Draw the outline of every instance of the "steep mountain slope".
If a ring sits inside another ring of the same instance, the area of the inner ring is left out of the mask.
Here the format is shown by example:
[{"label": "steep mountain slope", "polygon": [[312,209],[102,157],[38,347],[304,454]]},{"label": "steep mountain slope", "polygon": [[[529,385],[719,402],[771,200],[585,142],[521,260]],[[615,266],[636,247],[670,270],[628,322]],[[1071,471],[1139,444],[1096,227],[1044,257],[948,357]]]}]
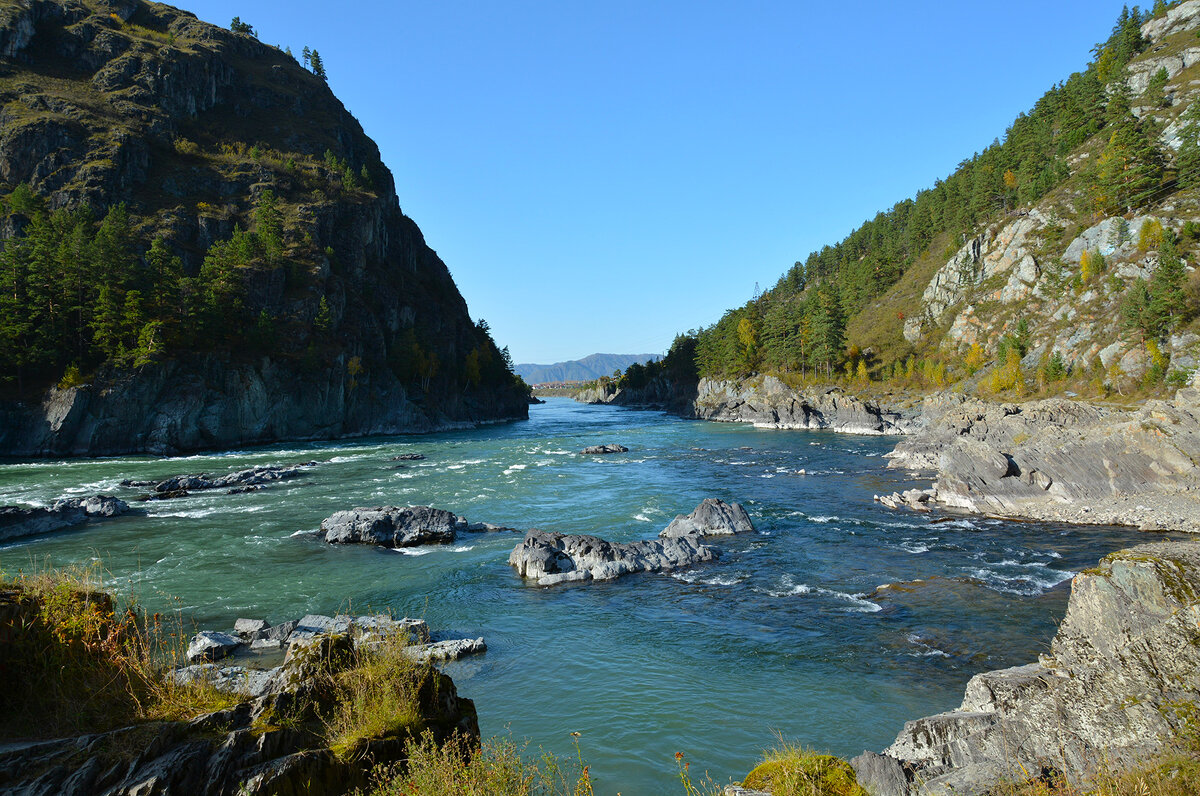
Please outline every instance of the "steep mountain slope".
[{"label": "steep mountain slope", "polygon": [[1200,274],[1193,266],[1200,248],[1200,1],[1156,3],[1153,14],[1125,10],[1086,68],[1051,89],[999,139],[934,186],[876,216],[839,243],[823,248],[789,270],[772,289],[699,332],[696,343],[698,375],[715,379],[740,378],[772,371],[795,381],[845,381],[862,390],[881,380],[885,388],[941,389],[958,382],[963,390],[1007,398],[1029,394],[1164,394],[1185,383],[1200,362]]},{"label": "steep mountain slope", "polygon": [[132,0],[3,0],[0,4],[0,235],[0,381],[8,399],[0,411],[0,455],[166,452],[249,442],[418,430],[526,415],[525,392],[482,324],[473,323],[446,267],[400,209],[391,176],[373,143],[318,76],[301,67],[290,54],[168,6]]},{"label": "steep mountain slope", "polygon": [[648,354],[633,355],[596,353],[580,359],[545,365],[527,363],[514,365],[513,371],[531,384],[566,381],[587,381],[610,375],[615,371],[622,371],[635,363],[644,363],[658,360],[662,355]]}]

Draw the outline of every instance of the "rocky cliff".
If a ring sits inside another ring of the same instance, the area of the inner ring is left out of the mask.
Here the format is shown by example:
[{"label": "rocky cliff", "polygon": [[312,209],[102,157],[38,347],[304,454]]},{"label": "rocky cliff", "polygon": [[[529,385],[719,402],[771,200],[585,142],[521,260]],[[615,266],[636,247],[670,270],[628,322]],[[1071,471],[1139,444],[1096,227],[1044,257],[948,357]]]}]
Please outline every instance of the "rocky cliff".
[{"label": "rocky cliff", "polygon": [[[149,270],[148,243],[161,238],[188,278],[200,278],[212,247],[264,224],[258,213],[267,201],[277,210],[277,251],[234,268],[242,329],[229,329],[131,362],[81,360],[82,373],[41,397],[40,390],[58,381],[62,371],[40,373],[22,392],[10,384],[0,415],[0,455],[160,453],[251,442],[422,430],[528,415],[524,396],[483,324],[474,323],[446,267],[400,208],[391,177],[374,144],[322,81],[285,53],[248,35],[217,28],[169,6],[137,0],[4,0],[0,8],[0,194],[25,184],[52,209],[90,207],[99,214],[123,202],[132,218],[133,247],[142,259],[132,277]],[[15,205],[0,225],[0,240],[19,238],[31,221]]]},{"label": "rocky cliff", "polygon": [[852,761],[862,784],[875,796],[908,796],[912,794],[981,793],[1003,781],[1018,782],[1058,773],[1077,783],[1102,767],[1129,768],[1161,751],[1192,725],[1200,692],[1200,546],[1190,541],[1148,544],[1111,554],[1095,569],[1075,576],[1067,612],[1047,654],[1036,663],[977,675],[968,683],[962,704],[955,710],[909,722],[882,756],[868,752]]},{"label": "rocky cliff", "polygon": [[915,417],[886,409],[848,394],[840,388],[820,389],[799,389],[790,387],[777,377],[768,375],[739,380],[700,379],[697,387],[690,389],[661,377],[638,389],[619,388],[613,383],[599,385],[579,392],[574,399],[585,403],[622,405],[631,407],[664,409],[686,417],[723,422],[744,422],[763,428],[788,429],[827,429],[839,432],[859,434],[907,434],[915,427]]}]

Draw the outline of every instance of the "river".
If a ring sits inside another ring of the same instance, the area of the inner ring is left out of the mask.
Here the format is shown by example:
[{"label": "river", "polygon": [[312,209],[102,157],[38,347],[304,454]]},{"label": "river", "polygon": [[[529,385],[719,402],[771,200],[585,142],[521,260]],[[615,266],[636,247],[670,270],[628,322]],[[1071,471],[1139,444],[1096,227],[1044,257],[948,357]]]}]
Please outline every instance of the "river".
[{"label": "river", "polygon": [[[459,432],[280,445],[173,458],[134,457],[0,463],[0,504],[43,505],[65,495],[137,494],[118,482],[193,472],[221,473],[258,464],[321,461],[306,476],[245,495],[200,493],[181,499],[134,504],[146,513],[1,546],[0,569],[10,573],[31,567],[100,561],[110,585],[151,610],[178,610],[200,629],[228,629],[239,615],[279,621],[312,613],[387,611],[426,619],[441,636],[484,636],[488,653],[445,666],[463,695],[475,699],[484,736],[507,734],[560,754],[571,753],[574,731],[601,795],[681,792],[674,753],[683,752],[694,776],[707,771],[717,783],[740,778],[778,737],[848,756],[888,745],[906,720],[955,707],[968,678],[979,671],[1030,662],[1045,649],[1065,608],[1069,578],[1107,553],[1148,538],[1130,529],[951,519],[884,509],[871,496],[910,486],[905,474],[885,469],[891,439],[682,420],[657,412],[586,406],[561,398],[531,408],[529,421]],[[627,576],[611,582],[541,588],[525,585],[505,562],[519,534],[464,534],[452,545],[394,551],[358,546],[335,547],[301,534],[335,511],[356,506],[423,504],[452,510],[475,522],[599,535],[619,542],[648,537],[707,497],[741,501],[758,531],[714,542],[724,550],[720,561],[681,573]],[[582,446],[618,442],[631,451],[602,457],[580,456]],[[424,453],[424,461],[391,462],[402,453]]]}]

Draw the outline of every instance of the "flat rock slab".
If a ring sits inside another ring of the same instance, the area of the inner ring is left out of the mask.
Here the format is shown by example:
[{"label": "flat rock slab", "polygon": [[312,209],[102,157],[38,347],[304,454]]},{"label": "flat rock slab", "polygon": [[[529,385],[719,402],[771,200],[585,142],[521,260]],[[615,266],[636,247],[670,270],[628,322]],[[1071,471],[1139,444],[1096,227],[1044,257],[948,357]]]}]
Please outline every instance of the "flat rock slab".
[{"label": "flat rock slab", "polygon": [[448,511],[423,506],[407,507],[386,506],[374,508],[359,508],[335,513],[322,522],[320,529],[326,542],[342,544],[349,543],[369,543],[391,548],[408,547],[432,543],[446,544],[455,541],[457,531],[469,529],[466,520]]},{"label": "flat rock slab", "polygon": [[420,663],[424,663],[432,661],[442,661],[457,660],[467,655],[483,653],[487,650],[485,640],[481,637],[473,639],[452,639],[413,646],[405,650],[405,654],[412,659]]},{"label": "flat rock slab", "polygon": [[616,453],[627,453],[629,449],[621,444],[610,444],[612,443],[586,447],[581,452],[581,454],[590,455],[598,455]]},{"label": "flat rock slab", "polygon": [[669,538],[690,535],[712,536],[717,535],[731,535],[754,531],[753,523],[744,508],[738,502],[728,503],[718,499],[707,498],[688,515],[678,515],[659,535],[664,538]]}]

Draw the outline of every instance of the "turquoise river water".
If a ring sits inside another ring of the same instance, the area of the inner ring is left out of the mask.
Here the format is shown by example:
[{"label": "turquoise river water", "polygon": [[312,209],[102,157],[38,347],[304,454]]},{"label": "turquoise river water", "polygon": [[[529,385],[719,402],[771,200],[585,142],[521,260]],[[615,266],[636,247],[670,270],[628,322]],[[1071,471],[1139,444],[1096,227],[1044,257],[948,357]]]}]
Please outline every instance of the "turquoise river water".
[{"label": "turquoise river water", "polygon": [[[1128,529],[937,518],[880,507],[871,495],[909,486],[907,475],[884,468],[893,440],[810,431],[776,431],[677,419],[662,413],[580,405],[565,398],[531,408],[529,421],[459,432],[272,446],[167,459],[138,457],[0,464],[0,504],[44,504],[64,495],[137,494],[117,482],[193,472],[222,473],[256,464],[322,461],[308,476],[244,495],[202,493],[176,500],[134,504],[146,513],[0,547],[0,570],[100,560],[113,586],[153,610],[180,610],[201,629],[228,629],[239,615],[278,621],[302,615],[380,609],[425,618],[440,636],[484,636],[488,653],[445,666],[463,695],[475,699],[484,736],[508,734],[559,754],[573,753],[570,733],[577,732],[599,794],[681,793],[674,754],[684,752],[694,775],[707,771],[717,783],[741,778],[777,737],[847,755],[888,745],[906,720],[955,707],[968,677],[977,672],[1031,661],[1046,647],[1065,608],[1069,577],[1107,553],[1148,538]],[[708,496],[743,502],[756,524],[756,533],[716,542],[725,552],[718,562],[675,574],[632,575],[611,582],[543,588],[525,585],[505,562],[519,534],[466,534],[456,544],[395,551],[363,546],[331,546],[295,531],[315,529],[328,514],[355,506],[422,504],[453,510],[471,520],[603,536],[620,542],[649,536]],[[603,457],[580,456],[582,446],[619,441],[631,452]],[[392,455],[425,453],[425,461],[396,463]]]}]

